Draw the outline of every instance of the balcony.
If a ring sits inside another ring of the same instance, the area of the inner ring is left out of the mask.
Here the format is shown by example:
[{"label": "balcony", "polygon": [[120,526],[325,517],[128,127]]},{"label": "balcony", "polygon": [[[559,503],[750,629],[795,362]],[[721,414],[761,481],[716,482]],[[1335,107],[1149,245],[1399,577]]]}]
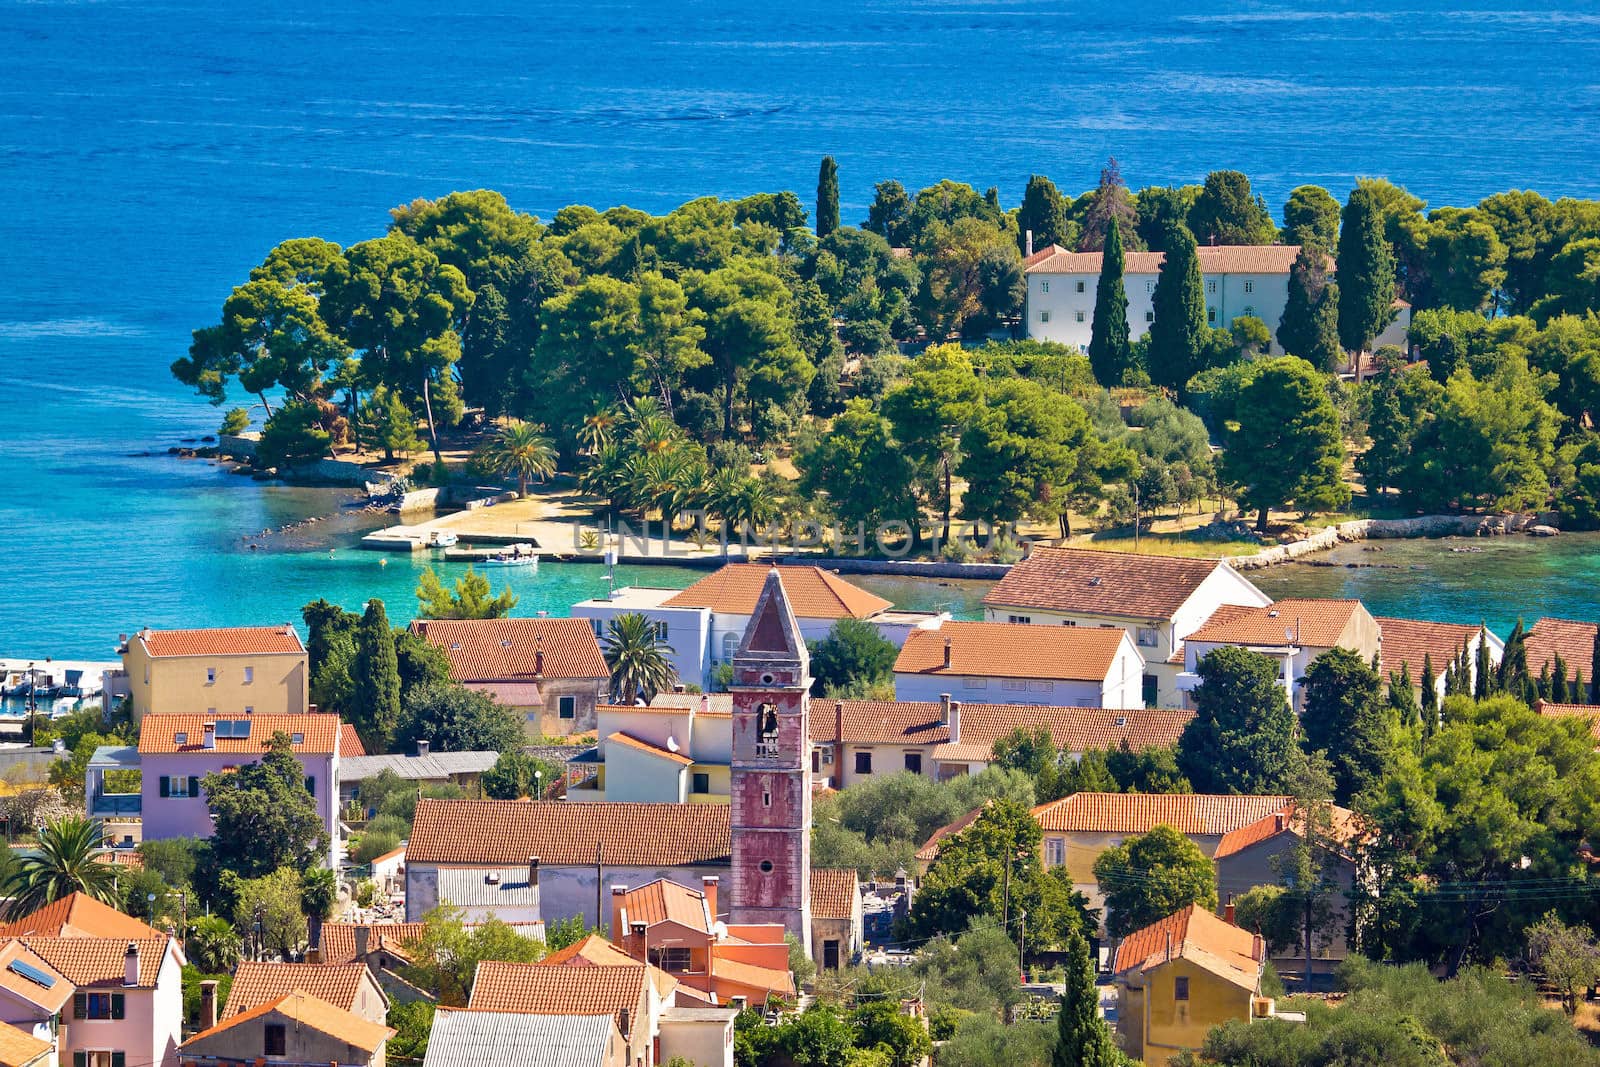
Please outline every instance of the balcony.
[{"label": "balcony", "polygon": [[86,810],[88,817],[102,819],[123,819],[140,817],[142,809],[142,799],[139,791],[140,759],[137,748],[132,746],[102,746],[97,748],[86,768],[85,778]]}]

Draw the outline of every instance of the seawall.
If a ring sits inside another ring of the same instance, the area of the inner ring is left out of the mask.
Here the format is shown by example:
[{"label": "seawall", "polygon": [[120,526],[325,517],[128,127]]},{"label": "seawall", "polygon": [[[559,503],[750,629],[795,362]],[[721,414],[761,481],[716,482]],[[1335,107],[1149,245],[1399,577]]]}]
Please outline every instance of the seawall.
[{"label": "seawall", "polygon": [[1292,561],[1316,553],[1329,550],[1340,544],[1370,540],[1457,537],[1478,537],[1522,533],[1550,536],[1559,532],[1551,523],[1551,516],[1537,513],[1507,513],[1494,515],[1436,515],[1402,519],[1360,519],[1328,526],[1301,540],[1268,548],[1256,554],[1230,558],[1229,562],[1236,570],[1254,570]]}]

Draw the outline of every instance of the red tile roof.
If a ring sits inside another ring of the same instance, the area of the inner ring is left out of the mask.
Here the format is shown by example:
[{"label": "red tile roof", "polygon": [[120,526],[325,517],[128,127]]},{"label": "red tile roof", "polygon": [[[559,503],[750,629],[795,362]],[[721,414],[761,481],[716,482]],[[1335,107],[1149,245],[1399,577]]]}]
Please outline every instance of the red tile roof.
[{"label": "red tile roof", "polygon": [[1535,703],[1534,709],[1538,714],[1555,718],[1572,718],[1586,720],[1589,731],[1596,741],[1600,744],[1600,705],[1560,704],[1542,700]]},{"label": "red tile roof", "polygon": [[[184,714],[148,714],[140,722],[139,751],[140,755],[207,752],[256,755],[263,753],[275,732],[302,736],[303,740],[292,747],[297,754],[328,755],[333,753],[342,725],[337,715],[328,713],[303,713],[299,714],[257,714],[242,716]],[[214,750],[204,748],[204,725],[225,720],[250,722],[249,737],[216,737]],[[179,734],[186,735],[181,743],[178,739]]]},{"label": "red tile roof", "polygon": [[28,937],[20,939],[27,947],[78,988],[109,985],[123,987],[126,974],[126,951],[130,943],[137,947],[139,959],[138,988],[153,988],[166,955],[175,943],[164,937],[126,938],[70,937]]},{"label": "red tile roof", "polygon": [[224,1020],[297,991],[303,991],[345,1011],[353,1011],[363,984],[374,981],[365,963],[357,961],[339,964],[275,963],[245,961],[240,963],[221,1015]]},{"label": "red tile roof", "polygon": [[[72,984],[41,957],[30,950],[22,940],[12,939],[0,944],[0,988],[21,999],[42,1008],[47,1015],[58,1012],[72,996],[74,991]],[[60,979],[47,988],[26,978],[8,966],[17,961],[33,966],[46,974]]]},{"label": "red tile roof", "polygon": [[590,933],[566,948],[554,952],[537,962],[540,966],[634,966],[640,963],[614,944],[597,934]]},{"label": "red tile roof", "polygon": [[[628,923],[643,922],[650,926],[669,921],[708,934],[716,917],[709,915],[706,899],[703,892],[666,879],[657,879],[644,885],[633,888],[621,895],[621,905],[626,911]],[[618,903],[613,895],[612,904]]]},{"label": "red tile roof", "polygon": [[39,1039],[10,1024],[0,1024],[0,1067],[29,1067],[46,1059],[55,1048],[51,1043]]},{"label": "red tile roof", "polygon": [[[893,666],[896,674],[975,676],[1103,682],[1111,672],[1116,657],[1128,635],[1119,627],[1074,627],[966,621],[945,622],[938,630],[911,630]],[[950,660],[947,667],[944,658],[948,647]]]},{"label": "red tile roof", "polygon": [[853,916],[856,902],[859,898],[859,885],[856,871],[852,869],[813,868],[811,872],[811,909],[814,918],[849,919]]},{"label": "red tile roof", "polygon": [[165,937],[162,932],[81,892],[75,892],[22,917],[0,925],[0,938],[32,935],[60,937],[118,938],[123,940]]},{"label": "red tile roof", "polygon": [[[1300,251],[1299,245],[1256,245],[1252,246],[1200,245],[1197,250],[1201,274],[1289,274]],[[1100,274],[1102,256],[1101,252],[1073,252],[1054,244],[1038,252],[1026,262],[1025,272],[1029,274]],[[1125,252],[1125,274],[1158,274],[1164,262],[1164,252]]]},{"label": "red tile roof", "polygon": [[712,978],[770,992],[785,999],[792,997],[795,993],[792,972],[764,967],[713,954],[711,968]]},{"label": "red tile roof", "polygon": [[344,964],[356,960],[356,932],[360,927],[368,930],[368,952],[381,948],[406,956],[406,949],[420,939],[426,927],[424,923],[382,923],[364,924],[330,921],[322,924],[320,949],[322,964]]},{"label": "red tile roof", "polygon": [[524,863],[537,855],[545,866],[594,865],[598,842],[605,865],[660,867],[726,863],[731,855],[730,808],[726,805],[703,805],[602,802],[451,800],[423,798],[418,804],[407,852],[408,863],[507,866]]},{"label": "red tile roof", "polygon": [[1149,970],[1175,958],[1187,959],[1244,988],[1253,990],[1257,987],[1264,957],[1264,947],[1258,937],[1224,921],[1198,905],[1190,906],[1130,934],[1119,943],[1113,971],[1119,976],[1135,969]]},{"label": "red tile roof", "polygon": [[[1304,823],[1292,803],[1283,811],[1267,815],[1249,824],[1227,833],[1221,839],[1213,856],[1213,860],[1221,860],[1283,834],[1298,834],[1297,828]],[[1348,809],[1330,804],[1329,837],[1341,844],[1349,844],[1358,833],[1354,813]]]},{"label": "red tile roof", "polygon": [[568,967],[493,961],[483,961],[478,964],[468,1005],[468,1009],[552,1015],[613,1015],[626,1011],[632,1019],[644,998],[647,968],[639,963],[628,966]]},{"label": "red tile roof", "polygon": [[1056,832],[1145,833],[1157,825],[1168,825],[1186,835],[1223,835],[1286,808],[1293,799],[1287,795],[1129,794],[1082,792],[1035,807],[1031,813],[1044,830]]},{"label": "red tile roof", "polygon": [[[590,624],[585,619],[512,618],[489,620],[415,620],[410,628],[443,651],[450,662],[452,678],[460,682],[529,680],[539,677],[550,678],[605,679],[610,675]],[[539,652],[543,653],[543,674],[537,670]]]},{"label": "red tile roof", "polygon": [[[844,580],[837,575],[814,566],[778,566],[784,590],[795,617],[805,619],[837,619],[848,617],[863,619],[893,606],[890,602]],[[707,608],[719,614],[751,615],[754,611],[768,572],[773,568],[767,564],[728,564],[663,602],[666,607]]]},{"label": "red tile roof", "polygon": [[983,598],[985,606],[1028,608],[1066,613],[1148,620],[1170,620],[1200,585],[1222,564],[1218,561],[1064,548],[1035,548],[1028,558],[1017,563]]},{"label": "red tile roof", "polygon": [[1539,618],[1525,636],[1528,670],[1537,677],[1547,664],[1553,669],[1555,656],[1559,654],[1570,672],[1569,679],[1582,669],[1586,680],[1593,680],[1591,668],[1597,624],[1552,618]]},{"label": "red tile roof", "polygon": [[261,1018],[275,1015],[369,1053],[376,1052],[396,1030],[370,1021],[303,991],[296,991],[225,1018],[215,1026],[188,1039],[181,1047],[190,1048],[215,1036]]},{"label": "red tile roof", "polygon": [[692,765],[695,761],[685,755],[634,737],[619,731],[609,735],[603,740],[608,744],[615,743],[652,756],[664,759],[682,766]]},{"label": "red tile roof", "polygon": [[339,753],[341,758],[360,757],[368,754],[354,725],[349,723],[342,723],[340,729]]},{"label": "red tile roof", "polygon": [[1327,648],[1335,647],[1353,618],[1364,609],[1359,600],[1288,598],[1264,607],[1222,606],[1196,630],[1186,637],[1185,642],[1212,642],[1243,645],[1280,646],[1290,644]]},{"label": "red tile roof", "polygon": [[1377,617],[1380,630],[1380,669],[1385,679],[1399,672],[1403,663],[1407,665],[1412,681],[1420,686],[1425,660],[1430,660],[1437,679],[1456,657],[1460,649],[1474,640],[1480,631],[1478,626],[1386,617]]},{"label": "red tile roof", "polygon": [[294,628],[288,625],[272,626],[174,630],[142,630],[136,636],[151,657],[160,657],[289,654],[305,655],[306,650]]},{"label": "red tile roof", "polygon": [[988,802],[978,807],[935,831],[916,853],[916,860],[931,863],[935,859],[944,841],[966,829],[974,823],[988,806]]}]

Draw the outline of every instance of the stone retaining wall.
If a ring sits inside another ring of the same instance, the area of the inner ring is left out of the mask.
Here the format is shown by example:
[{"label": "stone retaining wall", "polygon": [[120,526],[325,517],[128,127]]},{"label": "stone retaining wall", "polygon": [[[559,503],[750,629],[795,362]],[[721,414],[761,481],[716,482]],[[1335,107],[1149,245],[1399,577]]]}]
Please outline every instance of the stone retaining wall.
[{"label": "stone retaining wall", "polygon": [[845,557],[789,556],[779,560],[783,565],[816,566],[846,574],[866,574],[899,575],[929,578],[943,578],[997,580],[1004,577],[1011,568],[1011,564],[993,563],[963,563],[947,561],[886,560]]},{"label": "stone retaining wall", "polygon": [[1401,519],[1361,519],[1326,527],[1302,540],[1271,547],[1253,555],[1229,558],[1229,562],[1237,570],[1261,569],[1334,548],[1339,544],[1369,540],[1474,536],[1493,536],[1515,533],[1531,533],[1550,535],[1556,532],[1552,516],[1533,513],[1509,513],[1488,516],[1461,515],[1438,515]]}]

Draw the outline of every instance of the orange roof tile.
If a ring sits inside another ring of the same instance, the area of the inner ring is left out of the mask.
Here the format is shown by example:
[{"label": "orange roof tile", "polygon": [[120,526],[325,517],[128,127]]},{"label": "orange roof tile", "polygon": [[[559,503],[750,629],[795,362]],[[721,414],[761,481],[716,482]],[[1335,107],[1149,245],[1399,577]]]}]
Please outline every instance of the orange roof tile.
[{"label": "orange roof tile", "polygon": [[1157,709],[1103,709],[1033,705],[960,703],[960,744],[949,743],[949,727],[941,722],[942,708],[937,702],[867,701],[836,701],[831,715],[826,703],[814,703],[810,723],[811,740],[816,743],[933,745],[935,759],[970,762],[988,761],[995,741],[1019,728],[1031,731],[1040,727],[1048,729],[1056,746],[1074,752],[1127,746],[1133,750],[1174,745],[1192,716],[1192,711]]},{"label": "orange roof tile", "polygon": [[[1289,274],[1300,251],[1299,245],[1201,245],[1196,249],[1202,274]],[[1102,253],[1070,251],[1052,244],[1029,259],[1025,268],[1027,274],[1100,274]],[[1158,274],[1164,262],[1164,252],[1125,252],[1125,274]]]},{"label": "orange roof tile", "polygon": [[859,885],[856,871],[852,869],[822,868],[813,868],[811,872],[811,907],[814,918],[851,919],[859,896]]},{"label": "orange roof tile", "polygon": [[935,831],[916,853],[916,859],[920,861],[931,862],[935,859],[944,841],[966,829],[974,823],[991,803],[987,802]]},{"label": "orange roof tile", "polygon": [[1572,718],[1586,720],[1589,731],[1596,741],[1600,744],[1600,705],[1561,704],[1540,700],[1535,703],[1534,709],[1538,714],[1555,718]]},{"label": "orange roof tile", "polygon": [[298,990],[227,1017],[213,1027],[189,1038],[181,1047],[190,1047],[248,1022],[268,1016],[276,1015],[370,1053],[377,1051],[395,1030],[368,1020],[303,991]]},{"label": "orange roof tile", "polygon": [[[460,682],[528,680],[539,677],[552,678],[606,679],[610,675],[589,622],[570,618],[509,618],[490,620],[418,620],[411,622],[411,629],[442,650],[451,663],[451,677]],[[543,652],[542,675],[537,660]]]},{"label": "orange roof tile", "polygon": [[576,942],[537,961],[540,966],[572,966],[577,965],[600,966],[633,966],[641,963],[600,935],[591,933]]},{"label": "orange roof tile", "polygon": [[1293,799],[1287,795],[1129,794],[1082,792],[1032,808],[1032,814],[1044,830],[1054,832],[1145,833],[1157,825],[1167,825],[1188,835],[1222,835],[1286,808]]},{"label": "orange roof tile", "polygon": [[305,654],[306,650],[294,628],[288,625],[178,630],[142,630],[136,636],[148,654],[153,657],[211,656],[279,654]]},{"label": "orange roof tile", "polygon": [[623,1011],[635,1016],[644,997],[647,969],[640,962],[629,966],[555,967],[538,964],[483,961],[478,964],[468,1005],[468,1009],[555,1015],[613,1015]]},{"label": "orange roof tile", "polygon": [[619,731],[607,736],[604,740],[608,743],[616,743],[635,750],[685,766],[693,765],[694,760],[682,754],[631,736]]},{"label": "orange roof tile", "polygon": [[0,1024],[0,1067],[28,1067],[47,1058],[54,1048],[51,1043],[39,1039],[10,1024]]},{"label": "orange roof tile", "polygon": [[1425,660],[1430,660],[1437,679],[1454,659],[1464,645],[1470,645],[1480,631],[1480,627],[1467,625],[1388,617],[1376,617],[1380,630],[1380,669],[1385,679],[1400,672],[1402,664],[1406,664],[1413,682],[1420,685]]},{"label": "orange roof tile", "polygon": [[[48,1014],[58,1012],[74,994],[74,987],[69,980],[20,940],[12,939],[0,946],[0,987],[13,995],[41,1008]],[[8,966],[19,961],[37,968],[43,973],[57,979],[48,988],[25,977]]]},{"label": "orange roof tile", "polygon": [[1536,677],[1547,664],[1553,669],[1555,656],[1560,655],[1573,677],[1581,668],[1587,680],[1591,680],[1593,655],[1597,624],[1546,617],[1538,619],[1527,632],[1525,641],[1528,669]]},{"label": "orange roof tile", "polygon": [[138,870],[142,870],[144,866],[144,860],[141,854],[131,849],[123,848],[111,848],[101,855],[101,860],[115,866]]},{"label": "orange roof tile", "polygon": [[556,801],[447,800],[424,798],[419,801],[407,851],[409,863],[506,866],[525,863],[535,855],[548,866],[594,865],[598,843],[604,864],[656,867],[725,863],[732,854],[729,806],[613,802],[571,803]]},{"label": "orange roof tile", "polygon": [[330,921],[322,924],[320,950],[322,964],[344,964],[356,960],[356,931],[364,927],[368,932],[368,952],[382,948],[402,956],[406,955],[406,949],[420,939],[426,928],[424,923],[382,923],[364,924]]},{"label": "orange roof tile", "polygon": [[713,954],[710,968],[713,978],[767,991],[780,997],[787,998],[793,997],[795,992],[792,972],[764,967],[718,956]]},{"label": "orange roof tile", "polygon": [[[1304,823],[1292,803],[1283,811],[1269,814],[1251,823],[1223,835],[1213,856],[1213,860],[1221,860],[1283,834],[1298,834],[1296,827]],[[1330,805],[1329,836],[1341,844],[1349,844],[1358,834],[1354,811],[1335,805]]]},{"label": "orange roof tile", "polygon": [[123,940],[165,937],[162,932],[81,892],[75,892],[27,915],[0,925],[0,937],[17,937],[29,935],[61,937],[118,938]]},{"label": "orange roof tile", "polygon": [[27,947],[78,988],[103,985],[123,986],[126,974],[126,951],[130,943],[135,946],[139,955],[138,988],[154,988],[165,956],[175,944],[164,936],[140,938],[60,937],[30,937],[21,938]]},{"label": "orange roof tile", "polygon": [[[837,575],[815,566],[779,566],[784,592],[796,617],[810,619],[866,618],[893,606],[890,602],[844,580]],[[752,615],[771,565],[759,563],[728,564],[663,602],[663,606],[705,608],[721,614]]]},{"label": "orange roof tile", "polygon": [[1288,598],[1263,607],[1222,606],[1196,630],[1186,637],[1186,642],[1212,642],[1241,645],[1282,646],[1289,644],[1328,648],[1335,647],[1350,621],[1363,609],[1360,600],[1335,599]]},{"label": "orange roof tile", "polygon": [[1264,947],[1258,937],[1217,917],[1199,905],[1192,905],[1128,935],[1118,946],[1113,972],[1120,975],[1135,969],[1151,969],[1171,959],[1181,957],[1199,964],[1242,987],[1254,990],[1258,983],[1264,957]]},{"label": "orange roof tile", "polygon": [[[140,722],[139,751],[141,755],[214,751],[219,753],[261,755],[275,732],[301,736],[303,740],[293,746],[295,753],[320,755],[332,754],[342,725],[337,715],[328,713],[303,713],[299,714],[255,714],[247,716],[184,714],[148,714]],[[204,748],[204,725],[224,720],[250,722],[250,735],[246,737],[216,737],[213,751]]]},{"label": "orange roof tile", "polygon": [[621,895],[629,923],[642,921],[651,926],[668,921],[708,933],[715,917],[709,915],[706,899],[703,892],[666,879],[659,879],[631,889]]},{"label": "orange roof tile", "polygon": [[[966,621],[945,622],[938,630],[911,630],[894,664],[894,673],[961,676],[978,676],[1104,682],[1124,641],[1130,641],[1125,631],[1116,627],[1074,627]],[[944,662],[948,647],[949,665]]]},{"label": "orange roof tile", "polygon": [[339,964],[275,963],[245,961],[240,963],[221,1015],[223,1020],[298,991],[307,993],[345,1011],[353,1010],[363,983],[374,981],[365,963],[357,961]]},{"label": "orange roof tile", "polygon": [[1041,547],[1034,549],[1028,558],[1019,562],[982,598],[985,606],[1025,608],[1143,620],[1170,620],[1203,582],[1222,564],[1218,561],[1078,549]]},{"label": "orange roof tile", "polygon": [[341,758],[360,757],[368,754],[354,725],[349,723],[341,723],[340,729],[339,752]]}]

